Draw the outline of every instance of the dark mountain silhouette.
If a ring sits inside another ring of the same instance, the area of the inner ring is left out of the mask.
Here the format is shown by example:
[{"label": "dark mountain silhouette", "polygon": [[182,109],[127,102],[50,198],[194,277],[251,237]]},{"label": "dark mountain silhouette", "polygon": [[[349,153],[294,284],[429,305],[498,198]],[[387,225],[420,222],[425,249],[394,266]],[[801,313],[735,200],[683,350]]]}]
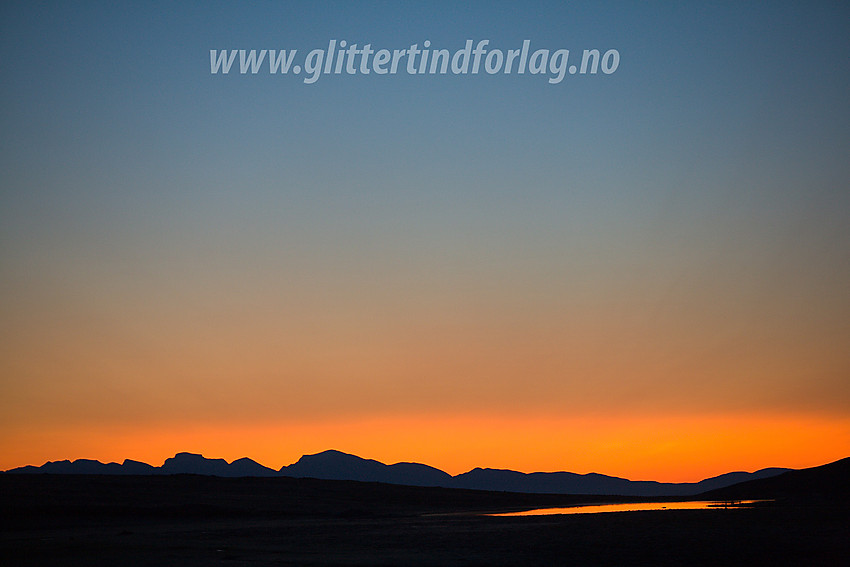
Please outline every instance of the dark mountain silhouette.
[{"label": "dark mountain silhouette", "polygon": [[763,469],[754,473],[734,472],[711,478],[695,483],[662,483],[654,481],[636,481],[594,473],[580,474],[565,472],[543,473],[522,473],[508,470],[486,469],[477,468],[454,478],[453,486],[460,488],[476,488],[485,490],[540,493],[597,494],[614,494],[628,496],[677,496],[692,495],[714,488],[726,486],[745,480],[756,478],[764,478],[785,472],[789,469],[775,468]]},{"label": "dark mountain silhouette", "polygon": [[452,487],[453,477],[443,471],[426,465],[415,463],[398,463],[390,465],[333,450],[329,450],[318,454],[302,456],[296,463],[280,468],[280,474],[298,478],[314,478],[332,480],[350,480],[419,486]]},{"label": "dark mountain silhouette", "polygon": [[121,467],[124,474],[137,475],[148,475],[157,473],[158,469],[146,463],[127,459],[125,459]]},{"label": "dark mountain silhouette", "polygon": [[79,459],[72,462],[71,460],[51,461],[46,463],[40,467],[29,466],[13,469],[7,472],[20,473],[70,474],[119,474],[123,473],[123,469],[121,465],[114,463],[105,464],[98,461],[86,459]]},{"label": "dark mountain silhouette", "polygon": [[228,476],[239,477],[262,477],[279,476],[278,472],[273,469],[264,466],[246,457],[243,457],[232,462],[229,466],[229,472]]},{"label": "dark mountain silhouette", "polygon": [[12,469],[6,472],[12,473],[37,474],[83,474],[128,475],[139,475],[160,474],[160,469],[144,463],[127,459],[122,464],[114,463],[103,463],[99,461],[86,459],[79,459],[74,461],[67,460],[46,462],[42,467],[28,466]]},{"label": "dark mountain silhouette", "polygon": [[741,471],[726,473],[718,476],[705,479],[695,484],[694,488],[703,491],[707,491],[733,485],[744,481],[770,478],[787,472],[791,469],[781,468],[767,468],[751,473]]},{"label": "dark mountain silhouette", "polygon": [[750,499],[804,498],[809,501],[813,500],[847,504],[850,500],[850,457],[829,464],[805,469],[787,471],[782,474],[768,478],[754,479],[709,491],[699,495],[711,499],[723,500]]},{"label": "dark mountain silhouette", "polygon": [[277,471],[259,464],[251,459],[243,457],[228,464],[224,459],[209,459],[197,454],[182,452],[166,460],[159,470],[159,474],[191,474],[226,477],[256,477],[279,476]]},{"label": "dark mountain silhouette", "polygon": [[593,473],[583,475],[569,472],[539,473],[523,473],[509,470],[487,469],[477,468],[455,477],[455,486],[459,488],[477,487],[484,490],[516,492],[590,494],[614,494],[631,496],[635,495],[648,496],[671,495],[679,489],[679,485],[645,481],[635,481]]},{"label": "dark mountain silhouette", "polygon": [[27,466],[9,470],[7,473],[31,474],[88,474],[111,475],[157,475],[190,474],[225,477],[250,477],[281,476],[278,472],[247,458],[238,459],[229,464],[223,459],[208,459],[199,454],[181,452],[166,460],[162,466],[157,467],[141,462],[127,459],[122,464],[114,463],[102,463],[96,460],[80,459],[72,461],[67,460],[44,463],[41,467]]},{"label": "dark mountain silhouette", "polygon": [[10,470],[6,473],[30,474],[168,475],[189,474],[225,477],[262,477],[281,476],[383,483],[414,486],[456,488],[510,492],[589,495],[655,496],[689,496],[729,486],[743,481],[773,477],[789,470],[777,468],[764,469],[753,473],[733,472],[694,483],[663,483],[651,481],[636,481],[594,473],[580,474],[565,472],[541,473],[522,473],[517,471],[478,468],[453,477],[444,471],[419,463],[398,463],[390,465],[334,450],[329,450],[316,454],[303,456],[295,463],[275,471],[245,457],[229,463],[223,459],[208,459],[199,454],[182,452],[166,460],[160,468],[136,461],[126,460],[121,464],[82,459],[73,461],[48,462],[40,467],[28,466]]},{"label": "dark mountain silhouette", "polygon": [[199,454],[181,452],[170,458],[166,459],[160,470],[163,474],[192,474],[216,476],[229,476],[229,464],[223,459],[208,459]]}]

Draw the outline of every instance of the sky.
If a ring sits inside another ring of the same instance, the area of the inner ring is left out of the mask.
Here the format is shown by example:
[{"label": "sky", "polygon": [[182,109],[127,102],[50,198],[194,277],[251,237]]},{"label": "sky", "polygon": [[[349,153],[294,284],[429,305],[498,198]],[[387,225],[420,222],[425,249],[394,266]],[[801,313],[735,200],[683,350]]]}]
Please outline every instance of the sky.
[{"label": "sky", "polygon": [[[477,466],[532,471],[598,472],[636,479],[692,481],[733,470],[814,466],[850,456],[850,7],[843,2],[705,3],[649,2],[313,2],[59,3],[4,2],[0,15],[0,470],[59,459],[140,460],[156,465],[180,450],[231,460],[247,456],[275,469],[331,447],[388,463],[416,460],[458,474]],[[295,50],[295,65],[333,40],[390,51],[425,45],[454,52],[489,39],[478,73],[408,74],[403,59],[396,74],[330,72],[307,84],[302,74],[240,73],[238,55],[230,73],[211,72],[210,50]],[[484,72],[485,53],[520,49],[526,39],[533,51],[567,49],[577,67],[584,49],[620,55],[615,70],[570,74]]]}]

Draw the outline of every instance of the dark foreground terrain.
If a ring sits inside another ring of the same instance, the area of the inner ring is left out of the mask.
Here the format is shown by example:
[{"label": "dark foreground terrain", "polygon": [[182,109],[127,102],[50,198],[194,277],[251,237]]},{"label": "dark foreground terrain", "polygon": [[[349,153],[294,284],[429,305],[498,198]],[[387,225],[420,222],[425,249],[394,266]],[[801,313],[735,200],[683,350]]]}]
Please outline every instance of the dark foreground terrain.
[{"label": "dark foreground terrain", "polygon": [[625,501],[621,498],[503,493],[290,478],[222,478],[187,475],[165,476],[8,475],[0,475],[0,562],[4,565],[84,565],[88,566],[181,565],[665,565],[842,565],[850,555],[850,510],[846,495],[787,494],[775,502],[746,509],[636,512],[562,516],[490,517],[479,513],[589,502]]}]

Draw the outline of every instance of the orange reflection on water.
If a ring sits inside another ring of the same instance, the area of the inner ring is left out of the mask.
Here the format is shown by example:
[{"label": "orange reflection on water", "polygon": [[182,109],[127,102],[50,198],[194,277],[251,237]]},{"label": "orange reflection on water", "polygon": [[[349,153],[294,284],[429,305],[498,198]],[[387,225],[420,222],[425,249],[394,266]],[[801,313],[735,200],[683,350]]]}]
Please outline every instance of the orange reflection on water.
[{"label": "orange reflection on water", "polygon": [[561,508],[546,508],[506,513],[488,514],[492,516],[529,516],[571,514],[586,514],[612,512],[620,512],[666,510],[728,509],[751,505],[761,501],[755,500],[734,501],[701,501],[667,502],[624,503],[616,504],[586,505]]}]

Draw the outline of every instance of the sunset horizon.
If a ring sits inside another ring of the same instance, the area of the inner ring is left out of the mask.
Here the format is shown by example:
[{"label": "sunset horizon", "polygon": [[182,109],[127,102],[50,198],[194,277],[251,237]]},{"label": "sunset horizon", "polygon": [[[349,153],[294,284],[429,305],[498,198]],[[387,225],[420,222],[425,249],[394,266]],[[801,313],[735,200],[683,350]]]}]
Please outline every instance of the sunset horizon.
[{"label": "sunset horizon", "polygon": [[[624,420],[614,426],[609,418],[548,419],[535,416],[513,421],[480,415],[463,419],[417,420],[409,416],[393,419],[372,418],[356,421],[337,420],[312,426],[301,422],[279,425],[190,426],[178,424],[168,432],[120,428],[105,434],[97,429],[63,432],[63,436],[55,439],[56,451],[28,448],[13,462],[8,452],[0,471],[29,465],[39,466],[49,461],[85,459],[120,463],[127,459],[157,465],[183,451],[231,461],[246,457],[274,470],[294,463],[302,456],[335,450],[384,463],[416,462],[437,468],[454,476],[476,468],[506,469],[525,473],[550,472],[596,473],[635,480],[652,480],[662,482],[695,482],[737,470],[749,472],[774,467],[801,469],[826,464],[849,456],[841,449],[850,429],[850,420],[803,419],[715,416],[701,419],[689,416]],[[569,431],[604,424],[605,430],[576,436],[550,433],[556,428]],[[444,440],[452,436],[446,429],[473,434],[465,441],[448,448]],[[766,438],[750,437],[744,432],[764,432]],[[541,456],[540,446],[546,446],[548,455]],[[79,446],[77,453],[68,448]]]},{"label": "sunset horizon", "polygon": [[635,480],[693,482],[732,471],[819,466],[850,455],[850,43],[850,7],[837,3],[776,2],[768,6],[600,2],[456,2],[291,2],[4,4],[0,11],[0,141],[0,470],[67,459],[158,463],[182,450],[231,461],[245,456],[276,469],[329,448],[388,463],[417,461],[456,475],[478,466],[527,472],[593,472]]}]

